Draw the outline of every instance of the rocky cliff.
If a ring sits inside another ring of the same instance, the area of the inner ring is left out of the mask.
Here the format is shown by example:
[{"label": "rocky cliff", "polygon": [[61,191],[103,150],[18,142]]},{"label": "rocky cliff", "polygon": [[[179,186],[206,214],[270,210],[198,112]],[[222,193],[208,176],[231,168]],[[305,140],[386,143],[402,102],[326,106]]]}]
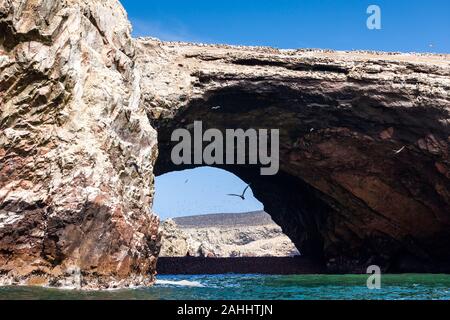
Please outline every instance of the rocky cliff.
[{"label": "rocky cliff", "polygon": [[158,218],[149,214],[153,193],[153,163],[157,154],[156,132],[151,126],[140,103],[139,72],[134,66],[134,45],[130,35],[130,26],[123,8],[117,1],[0,0],[0,284],[32,284],[92,288],[152,284],[158,250]]},{"label": "rocky cliff", "polygon": [[186,256],[197,257],[285,257],[299,255],[298,251],[290,239],[282,233],[281,228],[272,221],[266,212],[254,212],[238,214],[219,214],[205,215],[166,220],[161,225],[162,236],[160,257],[182,257]]},{"label": "rocky cliff", "polygon": [[154,39],[132,39],[125,12],[117,0],[0,0],[0,284],[33,284],[93,288],[152,283],[159,247],[158,218],[151,214],[154,175],[187,167],[174,167],[170,162],[170,134],[174,128],[185,127],[195,120],[203,120],[205,127],[226,128],[281,128],[280,173],[273,177],[261,177],[256,167],[226,167],[253,185],[254,193],[265,204],[266,210],[305,255],[320,258],[332,271],[359,270],[368,264],[379,263],[385,270],[411,264],[434,267],[444,265],[450,260],[450,162],[448,157],[450,138],[450,56],[307,50],[283,50],[161,42]]}]

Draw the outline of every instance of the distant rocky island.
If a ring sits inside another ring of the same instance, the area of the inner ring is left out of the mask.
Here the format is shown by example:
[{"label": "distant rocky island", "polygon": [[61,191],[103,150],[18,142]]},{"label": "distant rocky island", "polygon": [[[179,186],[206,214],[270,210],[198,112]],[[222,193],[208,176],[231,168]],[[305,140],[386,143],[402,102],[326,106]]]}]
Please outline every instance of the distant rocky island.
[{"label": "distant rocky island", "polygon": [[161,224],[162,238],[160,257],[219,257],[223,258],[232,257],[279,257],[298,256],[299,252],[295,246],[278,225],[274,223],[269,214],[263,211],[245,213],[221,214],[213,214],[182,217],[166,220]]}]

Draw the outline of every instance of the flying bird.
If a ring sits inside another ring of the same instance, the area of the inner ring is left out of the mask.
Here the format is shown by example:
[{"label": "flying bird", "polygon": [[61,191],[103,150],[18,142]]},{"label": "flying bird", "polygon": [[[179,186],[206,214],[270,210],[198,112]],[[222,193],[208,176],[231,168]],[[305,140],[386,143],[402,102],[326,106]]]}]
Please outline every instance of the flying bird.
[{"label": "flying bird", "polygon": [[245,198],[245,194],[249,188],[250,187],[250,183],[244,190],[242,194],[243,195],[232,194],[228,194],[228,196],[238,197],[242,199],[242,200],[246,200]]},{"label": "flying bird", "polygon": [[220,106],[216,106],[211,108],[213,109],[211,110],[217,110],[223,108]]},{"label": "flying bird", "polygon": [[405,146],[404,146],[398,150],[394,150],[395,154],[399,154],[403,151],[405,151],[403,150],[407,147]]}]

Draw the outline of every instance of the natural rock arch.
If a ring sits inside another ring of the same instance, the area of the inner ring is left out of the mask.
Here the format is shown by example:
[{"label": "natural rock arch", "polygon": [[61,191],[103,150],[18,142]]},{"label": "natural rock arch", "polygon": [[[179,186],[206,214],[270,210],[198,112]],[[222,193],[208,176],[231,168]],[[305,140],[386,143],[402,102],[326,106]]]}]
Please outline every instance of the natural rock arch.
[{"label": "natural rock arch", "polygon": [[[249,77],[248,70],[233,66],[233,74],[223,74],[220,69],[227,64],[243,64],[236,56],[245,55],[242,51],[229,49],[219,55],[213,49],[211,53],[195,56],[218,69],[208,74],[199,74],[192,91],[202,92],[202,96],[183,101],[181,107],[165,109],[170,114],[153,122],[158,131],[159,155],[155,168],[157,174],[184,168],[171,164],[170,155],[173,144],[170,140],[171,133],[178,128],[191,128],[194,121],[201,120],[205,130],[209,128],[228,129],[269,128],[280,129],[280,173],[274,177],[260,176],[259,168],[248,166],[221,166],[252,184],[255,195],[266,206],[266,210],[294,242],[302,254],[322,260],[332,272],[364,272],[368,265],[377,264],[390,271],[444,270],[448,264],[449,224],[448,206],[441,188],[447,178],[439,172],[438,168],[447,155],[446,136],[448,129],[443,121],[448,115],[445,107],[426,107],[408,100],[411,92],[393,92],[388,88],[395,85],[394,77],[383,84],[368,79],[362,80],[363,73],[350,75],[353,70],[334,60],[335,65],[307,66],[297,61],[275,62],[268,57],[247,59],[245,65],[251,65],[254,72]],[[299,70],[299,74],[282,77],[280,67]],[[263,71],[278,73],[272,77],[257,75],[262,66],[270,66]],[[436,148],[432,153],[424,146],[435,141]],[[308,79],[304,79],[304,70],[308,70]]]}]

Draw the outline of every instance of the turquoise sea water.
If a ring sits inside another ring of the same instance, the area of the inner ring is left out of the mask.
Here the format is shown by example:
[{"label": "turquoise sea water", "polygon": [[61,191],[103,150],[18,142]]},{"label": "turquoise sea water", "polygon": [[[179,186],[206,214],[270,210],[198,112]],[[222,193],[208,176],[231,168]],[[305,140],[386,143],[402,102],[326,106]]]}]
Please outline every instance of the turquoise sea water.
[{"label": "turquoise sea water", "polygon": [[418,275],[414,274],[398,275],[382,275],[382,288],[378,290],[369,290],[366,285],[367,275],[305,275],[283,276],[249,275],[228,275],[159,276],[157,284],[153,287],[112,291],[97,291],[85,292],[69,290],[50,289],[23,287],[6,287],[0,288],[0,299],[120,299],[165,300],[206,300],[210,299],[227,300],[253,299],[260,300],[291,299],[295,300],[314,299],[351,299],[355,300],[382,299],[394,300],[401,299],[414,299],[427,300],[431,299],[450,300],[450,275]]}]

